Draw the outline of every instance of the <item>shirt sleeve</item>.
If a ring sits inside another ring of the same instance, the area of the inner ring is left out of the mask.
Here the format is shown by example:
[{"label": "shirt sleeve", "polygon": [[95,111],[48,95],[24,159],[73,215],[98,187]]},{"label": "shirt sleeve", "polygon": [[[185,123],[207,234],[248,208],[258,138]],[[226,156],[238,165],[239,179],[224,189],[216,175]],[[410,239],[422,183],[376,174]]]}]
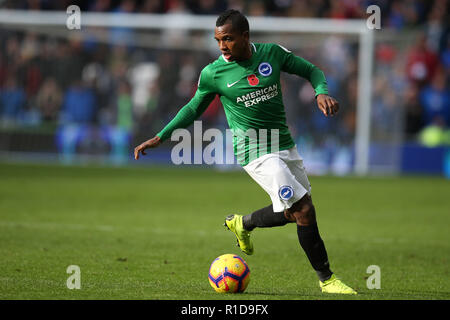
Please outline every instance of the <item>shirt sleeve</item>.
[{"label": "shirt sleeve", "polygon": [[181,108],[177,114],[157,135],[163,141],[169,138],[174,130],[181,128],[185,128],[189,126],[197,119],[198,119],[207,108],[216,96],[216,92],[211,70],[207,67],[202,70],[199,78],[196,92],[194,96],[186,105]]},{"label": "shirt sleeve", "polygon": [[315,91],[315,96],[322,94],[328,94],[328,88],[326,79],[323,71],[313,64],[305,59],[302,58],[295,55],[290,51],[280,45],[275,45],[276,50],[281,57],[282,62],[281,69],[282,71],[287,72],[291,74],[295,74],[304,78],[308,80],[311,84]]}]

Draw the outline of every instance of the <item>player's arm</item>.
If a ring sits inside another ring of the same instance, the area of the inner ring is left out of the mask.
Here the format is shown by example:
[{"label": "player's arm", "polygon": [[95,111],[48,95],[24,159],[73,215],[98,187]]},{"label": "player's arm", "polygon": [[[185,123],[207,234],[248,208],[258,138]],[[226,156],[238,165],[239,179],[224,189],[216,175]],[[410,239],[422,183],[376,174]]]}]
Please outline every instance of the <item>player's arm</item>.
[{"label": "player's arm", "polygon": [[215,97],[216,94],[213,86],[213,82],[210,75],[210,71],[203,69],[198,82],[198,88],[193,98],[183,107],[179,111],[175,117],[154,137],[142,143],[134,149],[134,156],[136,160],[139,159],[139,154],[146,155],[145,150],[151,148],[157,147],[163,142],[170,137],[173,131],[180,128],[185,128],[192,124],[197,119],[198,119],[207,108]]},{"label": "player's arm", "polygon": [[278,46],[277,50],[281,54],[282,64],[282,71],[298,75],[308,80],[315,90],[315,95],[318,107],[324,114],[326,116],[330,115],[332,116],[338,112],[339,108],[339,104],[337,100],[328,95],[328,88],[326,79],[323,71],[313,64],[305,59],[297,56],[282,46]]}]

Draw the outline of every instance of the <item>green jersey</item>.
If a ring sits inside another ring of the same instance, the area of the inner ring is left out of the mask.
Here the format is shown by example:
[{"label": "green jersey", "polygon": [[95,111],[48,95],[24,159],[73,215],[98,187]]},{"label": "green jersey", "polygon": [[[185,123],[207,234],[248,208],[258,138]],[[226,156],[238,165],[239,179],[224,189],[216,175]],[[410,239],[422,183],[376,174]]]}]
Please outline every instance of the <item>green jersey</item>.
[{"label": "green jersey", "polygon": [[189,103],[182,108],[175,117],[162,131],[157,134],[163,141],[170,137],[175,129],[187,127],[200,117],[215,97],[218,94],[224,108],[228,124],[233,134],[234,151],[239,163],[244,166],[254,159],[264,154],[291,148],[295,145],[286,123],[286,117],[282,97],[280,75],[282,71],[298,75],[308,80],[312,85],[316,94],[328,94],[326,79],[322,71],[311,63],[302,58],[295,55],[290,51],[279,45],[275,44],[251,43],[252,55],[250,59],[242,61],[228,61],[222,56],[205,67],[201,72],[196,93]]}]

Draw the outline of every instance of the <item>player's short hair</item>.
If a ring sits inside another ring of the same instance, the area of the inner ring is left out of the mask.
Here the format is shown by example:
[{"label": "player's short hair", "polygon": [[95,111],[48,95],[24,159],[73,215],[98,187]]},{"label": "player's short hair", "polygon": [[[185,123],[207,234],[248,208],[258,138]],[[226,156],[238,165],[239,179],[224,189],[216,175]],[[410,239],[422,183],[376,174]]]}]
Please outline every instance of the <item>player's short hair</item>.
[{"label": "player's short hair", "polygon": [[246,31],[249,32],[249,24],[247,19],[240,11],[232,9],[229,9],[224,12],[217,18],[216,23],[216,27],[222,26],[228,23],[231,23],[233,31],[236,31],[242,33]]}]

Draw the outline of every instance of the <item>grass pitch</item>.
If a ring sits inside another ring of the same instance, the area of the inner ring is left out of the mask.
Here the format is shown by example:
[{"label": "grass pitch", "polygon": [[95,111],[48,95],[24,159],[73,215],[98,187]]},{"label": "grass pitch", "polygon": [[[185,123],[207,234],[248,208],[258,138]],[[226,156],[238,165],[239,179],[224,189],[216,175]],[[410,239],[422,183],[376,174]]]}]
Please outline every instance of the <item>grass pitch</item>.
[{"label": "grass pitch", "polygon": [[[248,257],[236,247],[234,235],[222,226],[225,216],[231,213],[248,213],[271,203],[264,191],[243,172],[219,172],[205,169],[183,168],[115,168],[73,167],[14,164],[0,164],[0,299],[284,299],[450,299],[449,263],[450,253],[450,181],[438,178],[422,177],[364,178],[310,177],[321,235],[327,248],[332,270],[360,294],[356,296],[341,296],[320,294],[317,278],[298,242],[295,224],[269,229],[256,229],[252,234],[256,254]],[[214,292],[207,280],[209,266],[214,258],[225,253],[240,254],[251,268],[251,281],[245,293],[222,295]],[[81,271],[81,290],[69,290],[66,285],[68,265],[78,265]],[[381,271],[381,289],[367,289],[366,282],[370,275],[366,271],[369,265],[378,265]]]}]

